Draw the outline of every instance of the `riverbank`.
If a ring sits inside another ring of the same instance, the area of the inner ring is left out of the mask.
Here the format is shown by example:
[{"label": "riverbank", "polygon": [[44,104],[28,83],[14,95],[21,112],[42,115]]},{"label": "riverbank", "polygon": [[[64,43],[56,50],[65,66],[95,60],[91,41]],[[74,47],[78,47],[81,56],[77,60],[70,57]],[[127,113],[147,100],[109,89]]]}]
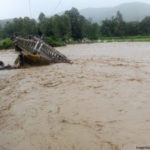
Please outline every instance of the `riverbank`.
[{"label": "riverbank", "polygon": [[[90,40],[85,38],[85,39],[77,41],[73,40],[67,41],[69,42],[59,41],[53,40],[52,38],[48,37],[46,38],[46,42],[52,46],[55,47],[62,47],[67,45],[67,44],[71,45],[78,44],[92,44],[96,43],[117,42],[150,42],[150,36],[127,36],[123,37],[101,37],[97,40]],[[5,49],[9,49],[13,47],[13,41],[8,38],[6,39],[0,40],[0,50]]]}]

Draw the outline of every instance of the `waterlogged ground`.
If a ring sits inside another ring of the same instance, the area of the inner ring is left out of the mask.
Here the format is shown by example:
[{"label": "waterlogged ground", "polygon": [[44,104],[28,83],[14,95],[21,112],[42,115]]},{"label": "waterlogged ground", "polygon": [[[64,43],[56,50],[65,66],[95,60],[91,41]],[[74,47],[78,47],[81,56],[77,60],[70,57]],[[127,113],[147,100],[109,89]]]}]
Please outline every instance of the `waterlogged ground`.
[{"label": "waterlogged ground", "polygon": [[[73,60],[74,64],[56,64],[48,66],[36,67],[7,71],[0,71],[0,150],[136,150],[136,147],[150,147],[150,59],[150,43],[104,43],[102,44],[94,44],[72,45],[66,47],[56,48],[60,51]],[[0,60],[5,60],[6,63],[12,63],[16,56],[13,51],[4,52],[0,51]]]}]

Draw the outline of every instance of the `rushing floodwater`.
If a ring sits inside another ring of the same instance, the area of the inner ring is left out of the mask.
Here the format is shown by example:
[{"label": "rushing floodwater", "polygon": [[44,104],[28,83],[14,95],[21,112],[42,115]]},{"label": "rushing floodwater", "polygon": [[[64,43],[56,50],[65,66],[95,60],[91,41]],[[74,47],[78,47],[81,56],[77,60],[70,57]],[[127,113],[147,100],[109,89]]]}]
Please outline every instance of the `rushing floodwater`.
[{"label": "rushing floodwater", "polygon": [[[150,89],[150,43],[140,43],[113,43],[93,44],[73,45],[57,48],[61,52],[73,60],[74,64],[57,64],[46,66],[7,71],[0,71],[0,150],[80,150],[134,150],[138,147],[143,146],[150,146]],[[2,51],[0,54],[0,60],[4,60],[6,63],[12,63],[16,57],[15,53],[11,51],[6,52]]]}]

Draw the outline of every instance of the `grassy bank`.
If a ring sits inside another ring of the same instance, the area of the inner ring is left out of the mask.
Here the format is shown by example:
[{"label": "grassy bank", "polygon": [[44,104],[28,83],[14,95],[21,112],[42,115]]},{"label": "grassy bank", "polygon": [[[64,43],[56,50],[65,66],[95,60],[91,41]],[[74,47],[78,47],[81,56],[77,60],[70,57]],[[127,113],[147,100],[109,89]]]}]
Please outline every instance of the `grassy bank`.
[{"label": "grassy bank", "polygon": [[[110,42],[149,42],[150,40],[150,36],[127,36],[125,37],[100,37],[99,40],[91,40],[87,39],[81,40],[74,40],[72,39],[68,42],[67,43],[63,41],[58,41],[50,37],[46,37],[45,41],[49,44],[54,47],[65,46],[67,45],[65,44],[73,44],[88,43],[95,43],[99,42],[97,43]],[[12,48],[14,43],[10,38],[5,38],[7,39],[0,39],[0,49],[8,49]]]},{"label": "grassy bank", "polygon": [[68,44],[81,44],[86,43],[84,44],[97,43],[112,42],[149,42],[150,40],[150,36],[127,36],[125,37],[101,37],[97,40],[89,40],[89,39],[77,41],[75,40],[70,41]]},{"label": "grassy bank", "polygon": [[102,37],[100,38],[100,42],[145,42],[150,41],[150,36],[127,36],[125,37]]}]

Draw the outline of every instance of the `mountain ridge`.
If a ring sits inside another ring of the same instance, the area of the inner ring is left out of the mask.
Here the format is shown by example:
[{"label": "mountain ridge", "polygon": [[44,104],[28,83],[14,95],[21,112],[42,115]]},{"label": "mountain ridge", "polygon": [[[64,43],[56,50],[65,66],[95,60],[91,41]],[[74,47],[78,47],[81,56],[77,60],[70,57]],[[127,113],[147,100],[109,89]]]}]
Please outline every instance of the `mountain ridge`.
[{"label": "mountain ridge", "polygon": [[87,18],[92,18],[93,22],[96,22],[101,23],[102,21],[103,20],[107,18],[110,19],[111,17],[116,15],[117,11],[120,11],[123,16],[124,20],[128,22],[131,21],[140,21],[145,18],[143,17],[150,16],[150,5],[149,3],[139,2],[134,2],[130,3],[125,3],[112,7],[95,8],[86,8],[79,11],[81,14],[82,15]]},{"label": "mountain ridge", "polygon": [[[124,20],[128,22],[131,21],[140,21],[146,17],[146,16],[150,16],[150,5],[149,3],[141,2],[133,2],[131,3],[123,3],[113,7],[109,7],[93,8],[86,8],[79,10],[80,14],[84,16],[86,18],[91,20],[91,18],[93,22],[97,22],[97,23],[101,24],[102,21],[107,18],[108,19],[112,18],[111,17],[116,15],[117,11],[120,11],[123,16]],[[3,19],[5,20],[0,20],[0,25],[3,26],[7,23],[6,22],[12,21],[14,19]],[[65,12],[60,12],[62,13],[58,13],[56,14],[61,15]]]}]

